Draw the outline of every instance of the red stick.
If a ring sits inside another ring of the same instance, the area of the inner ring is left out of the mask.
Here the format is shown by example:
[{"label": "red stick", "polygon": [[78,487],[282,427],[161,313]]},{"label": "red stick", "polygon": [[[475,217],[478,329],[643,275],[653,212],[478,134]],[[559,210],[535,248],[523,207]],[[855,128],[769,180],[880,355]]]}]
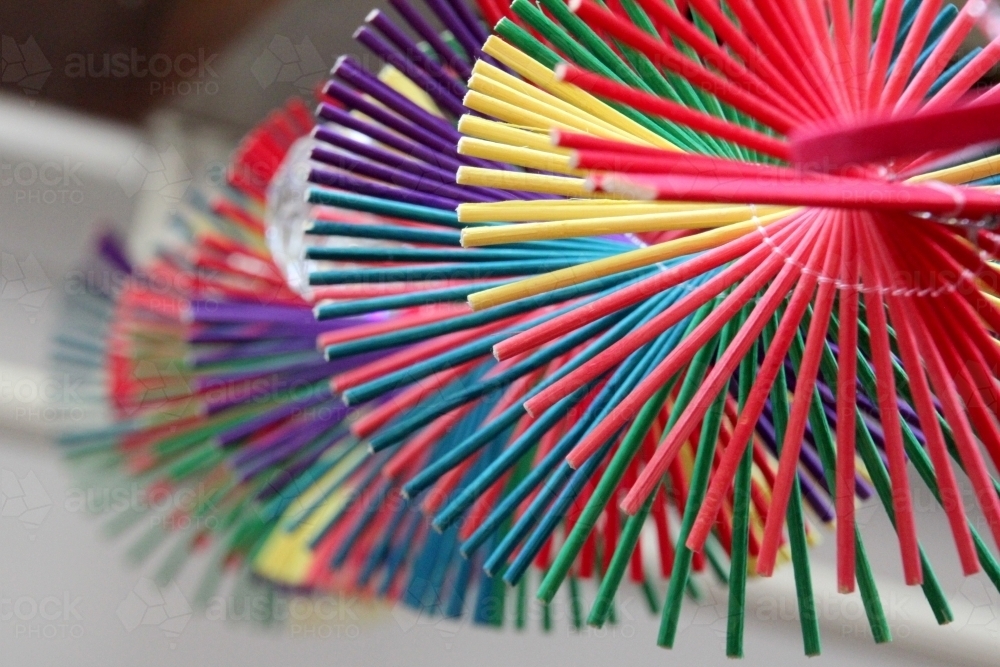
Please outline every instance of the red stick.
[{"label": "red stick", "polygon": [[[652,277],[616,291],[612,294],[589,303],[585,308],[578,308],[518,334],[494,346],[494,354],[499,360],[530,350],[600,318],[651,297],[665,290],[685,282],[725,263],[742,258],[724,272],[737,271],[735,280],[749,273],[768,252],[761,246],[758,234],[748,234],[736,240],[704,253],[693,259],[678,266],[672,267]],[[776,221],[767,228],[774,243],[783,242],[789,232],[789,222],[795,217],[791,215],[788,219]],[[749,253],[754,260],[744,258]]]},{"label": "red stick", "polygon": [[571,155],[570,164],[577,168],[590,170],[641,174],[664,173],[697,176],[702,175],[723,178],[733,177],[744,178],[761,178],[798,180],[803,178],[814,179],[828,178],[826,174],[791,169],[695,154],[664,151],[659,155],[637,154],[629,150],[580,150]]},{"label": "red stick", "polygon": [[842,65],[837,51],[833,44],[825,3],[821,2],[807,2],[803,0],[797,0],[800,6],[804,4],[809,17],[807,23],[807,45],[820,44],[823,50],[824,62],[827,69],[826,75],[833,80],[832,92],[838,99],[841,115],[851,115],[856,109],[856,105],[848,89]]},{"label": "red stick", "polygon": [[782,76],[794,85],[798,93],[808,101],[818,117],[827,117],[832,111],[816,90],[806,79],[801,69],[793,66],[789,55],[781,46],[778,39],[753,5],[745,0],[728,0],[727,5],[739,21],[742,29],[775,67],[780,71]]},{"label": "red stick", "polygon": [[331,378],[331,388],[337,392],[343,392],[351,388],[428,359],[446,351],[454,349],[465,343],[497,331],[517,321],[517,316],[486,325],[428,340],[359,367],[339,374]]},{"label": "red stick", "polygon": [[904,0],[887,0],[884,6],[878,33],[873,53],[871,58],[867,92],[866,108],[873,108],[877,107],[880,95],[885,82],[885,78],[892,55],[893,50],[897,37]]},{"label": "red stick", "polygon": [[592,26],[598,26],[611,35],[638,50],[658,64],[686,79],[693,85],[706,91],[777,131],[784,133],[794,125],[794,121],[785,114],[769,105],[766,101],[733,84],[684,56],[677,50],[656,39],[633,24],[602,8],[591,0],[570,0],[568,8]]},{"label": "red stick", "polygon": [[839,113],[833,89],[830,85],[829,73],[821,74],[813,55],[822,55],[822,51],[816,51],[816,40],[805,39],[800,29],[808,21],[803,15],[795,16],[797,8],[788,4],[787,0],[773,0],[769,2],[758,2],[755,6],[775,36],[777,43],[782,47],[791,66],[802,72],[808,82],[816,92],[828,114],[835,115]]},{"label": "red stick", "polygon": [[[687,544],[691,549],[701,549],[710,529],[731,485],[747,443],[749,442],[791,341],[791,335],[779,328],[778,334],[772,342],[762,363],[731,438],[732,445],[727,449],[709,486],[700,512],[692,528]],[[733,350],[736,358],[733,362],[725,358],[718,363],[720,367],[725,363],[730,375],[760,333],[799,274],[798,268],[806,252],[810,250],[809,243],[803,241],[796,250],[791,260],[783,268],[781,276],[773,282],[737,336],[746,340],[741,349],[727,349],[726,356]],[[811,238],[815,238],[815,224]],[[769,508],[768,517],[773,512]]]},{"label": "red stick", "polygon": [[382,321],[326,332],[317,336],[317,347],[321,349],[334,344],[358,339],[447,319],[460,314],[467,314],[468,310],[463,306],[455,306],[440,308],[428,308]]},{"label": "red stick", "polygon": [[660,30],[668,31],[690,46],[701,58],[702,62],[716,68],[728,78],[742,87],[764,98],[794,119],[800,122],[804,120],[801,113],[789,105],[787,98],[777,93],[773,88],[731,57],[718,43],[710,39],[689,20],[660,0],[638,0],[638,4],[646,11],[652,21]]},{"label": "red stick", "polygon": [[794,337],[818,281],[818,270],[822,261],[822,275],[829,278],[819,285],[812,320],[807,334],[804,353],[797,373],[796,386],[781,449],[775,486],[772,495],[770,512],[765,528],[761,551],[757,564],[757,573],[766,576],[772,575],[790,496],[798,469],[799,457],[820,363],[832,311],[835,286],[832,278],[840,263],[840,231],[837,218],[831,215],[824,222],[825,234],[816,244],[808,265],[784,314],[772,347],[787,337],[789,344]]},{"label": "red stick", "polygon": [[836,526],[838,589],[842,592],[852,592],[855,585],[855,513],[856,389],[858,300],[858,272],[857,247],[852,231],[854,213],[841,213],[843,256],[839,310],[837,392],[837,427],[836,492],[835,497],[837,521]]},{"label": "red stick", "polygon": [[789,103],[795,106],[801,116],[813,119],[818,117],[816,110],[807,103],[802,91],[796,90],[785,75],[780,72],[757,48],[747,37],[720,9],[716,0],[691,0],[691,5],[715,31],[718,38],[742,59],[745,66],[765,81]]},{"label": "red stick", "polygon": [[970,10],[980,3],[971,2],[965,4],[954,21],[947,30],[917,73],[905,88],[894,109],[897,113],[910,109],[919,107],[927,92],[947,66],[949,61],[976,23],[976,19],[972,15]]},{"label": "red stick", "polygon": [[597,174],[591,178],[598,188],[608,192],[625,193],[639,199],[651,200],[770,204],[854,209],[872,211],[924,211],[943,215],[979,218],[1000,212],[1000,196],[976,188],[957,186],[914,185],[835,177],[828,180],[798,179],[768,180],[757,178],[719,178],[704,176],[645,174],[632,174],[625,176],[604,176]]},{"label": "red stick", "polygon": [[[913,73],[913,68],[926,42],[927,37],[939,11],[941,0],[924,0],[920,5],[916,16],[907,35],[902,49],[897,57],[893,70],[883,88],[879,99],[878,108],[883,109],[891,108],[898,100]],[[841,0],[845,6],[845,1]]]},{"label": "red stick", "polygon": [[864,215],[855,227],[856,237],[870,240],[859,244],[863,282],[869,289],[864,293],[867,321],[869,328],[872,361],[876,378],[876,391],[892,485],[892,499],[903,562],[904,576],[907,584],[914,585],[922,582],[922,571],[905,456],[903,446],[897,395],[883,299],[881,289],[885,287],[878,279],[875,262],[885,261],[884,251],[877,256],[872,245],[877,236],[871,232],[865,235],[862,226],[877,224],[872,215]]},{"label": "red stick", "polygon": [[818,126],[791,133],[791,161],[797,165],[815,165],[827,171],[852,165],[920,155],[933,151],[952,150],[996,139],[1000,134],[994,119],[1000,111],[1000,100],[986,102],[978,101],[959,107],[934,107],[928,105],[918,113],[905,112],[890,118],[882,117],[870,118],[837,127]]},{"label": "red stick", "polygon": [[[637,483],[630,491],[623,504],[623,509],[630,514],[635,512],[649,494],[657,476],[676,454],[682,442],[686,440],[713,400],[725,386],[765,325],[801,274],[802,261],[811,250],[821,225],[804,223],[806,234],[794,246],[790,258],[786,260],[787,255],[775,253],[768,264],[777,261],[781,269],[719,360],[704,381],[688,406],[666,437]],[[604,421],[609,422],[612,416],[624,416],[626,410],[632,409],[631,401],[644,395],[654,383],[665,381],[662,375],[674,357],[690,357],[708,341],[706,334],[713,334],[762,288],[764,282],[747,279],[726,298],[679,347],[666,358]],[[726,491],[735,476],[735,465],[723,484],[718,484],[719,474],[713,481],[712,486],[720,487],[718,498],[710,508],[707,495],[698,517],[705,516],[706,528],[710,529],[726,496]],[[736,465],[750,437],[751,428],[737,429],[734,444],[727,448],[720,470],[729,470],[729,459],[736,456]],[[698,552],[704,542],[694,544],[690,538],[687,545]],[[764,371],[762,367],[757,383],[763,384]],[[588,438],[600,432],[599,427],[588,434]],[[688,356],[686,348],[698,345]],[[582,449],[588,444],[586,439],[577,446]],[[770,350],[776,351],[777,340]]]},{"label": "red stick", "polygon": [[[749,272],[750,262],[740,261],[706,282],[661,313],[627,335],[598,355],[527,401],[524,407],[532,414],[539,414],[579,387],[588,383],[622,361],[630,354],[685,318]],[[710,317],[715,330],[722,315],[731,316],[769,280],[777,273],[783,260],[783,256],[768,252],[762,262],[760,253],[752,253],[756,267],[749,275]],[[596,438],[584,438],[571,455],[568,460],[582,462],[605,441],[593,447]],[[805,233],[804,225],[797,225],[782,247],[793,247]],[[678,350],[683,350],[683,354],[690,352],[693,339],[689,336],[667,359],[679,360]],[[700,327],[702,338],[709,329]],[[587,448],[582,447],[584,441],[590,443]]]},{"label": "red stick", "polygon": [[635,109],[656,115],[689,127],[784,160],[791,158],[785,142],[728,121],[612,80],[569,64],[556,65],[555,75],[557,79],[577,86],[590,93],[625,104]]},{"label": "red stick", "polygon": [[378,407],[359,419],[351,425],[351,430],[358,438],[365,438],[369,436],[402,411],[417,404],[426,397],[458,378],[469,372],[481,360],[473,360],[462,365],[436,374],[424,379],[419,383],[413,385],[389,401]]},{"label": "red stick", "polygon": [[862,108],[867,108],[867,97],[864,92],[868,89],[869,78],[868,74],[872,29],[871,25],[873,4],[872,0],[854,0],[852,16],[853,20],[851,39],[851,64],[857,84]]},{"label": "red stick", "polygon": [[911,301],[890,292],[886,298],[903,364],[906,370],[914,403],[927,444],[927,449],[933,464],[943,506],[947,515],[964,573],[969,576],[979,570],[979,564],[969,529],[963,502],[948,456],[944,439],[920,357],[917,341],[913,329],[923,325],[923,319]]}]

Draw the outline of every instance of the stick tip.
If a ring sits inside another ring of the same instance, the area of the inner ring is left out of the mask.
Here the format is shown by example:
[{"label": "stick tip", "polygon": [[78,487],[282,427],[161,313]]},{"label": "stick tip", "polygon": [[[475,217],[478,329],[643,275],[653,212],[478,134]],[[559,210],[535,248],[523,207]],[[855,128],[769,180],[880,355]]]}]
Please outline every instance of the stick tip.
[{"label": "stick tip", "polygon": [[557,63],[553,71],[555,80],[559,82],[564,82],[569,72],[569,67],[565,62]]},{"label": "stick tip", "polygon": [[379,17],[382,13],[380,9],[376,8],[370,11],[365,17],[364,22],[370,22],[374,20]]},{"label": "stick tip", "polygon": [[622,176],[599,174],[594,174],[587,178],[594,183],[596,190],[610,193],[623,195],[631,199],[646,201],[652,201],[657,199],[657,190],[654,186],[641,184]]},{"label": "stick tip", "polygon": [[631,516],[636,514],[643,502],[630,492],[620,504],[620,509],[627,515]]},{"label": "stick tip", "polygon": [[570,0],[567,4],[570,11],[574,14],[578,12],[582,5],[582,0]]}]

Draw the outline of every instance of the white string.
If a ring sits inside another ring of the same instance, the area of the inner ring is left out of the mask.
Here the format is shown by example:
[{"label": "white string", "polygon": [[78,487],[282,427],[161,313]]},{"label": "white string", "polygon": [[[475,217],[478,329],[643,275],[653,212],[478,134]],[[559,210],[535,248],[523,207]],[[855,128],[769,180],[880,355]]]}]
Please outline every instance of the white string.
[{"label": "white string", "polygon": [[[861,283],[846,283],[840,279],[828,276],[822,272],[811,269],[800,261],[795,259],[778,246],[767,233],[765,227],[760,223],[755,204],[750,204],[751,220],[764,242],[773,252],[781,257],[784,263],[793,265],[803,274],[815,277],[819,283],[832,283],[840,291],[854,290],[861,294],[876,293],[887,296],[930,298],[936,298],[947,293],[952,293],[958,290],[958,282],[949,282],[934,288],[866,286]],[[976,274],[967,268],[963,268],[959,277],[968,280],[976,279]],[[980,251],[980,257],[985,256],[985,251]]]}]

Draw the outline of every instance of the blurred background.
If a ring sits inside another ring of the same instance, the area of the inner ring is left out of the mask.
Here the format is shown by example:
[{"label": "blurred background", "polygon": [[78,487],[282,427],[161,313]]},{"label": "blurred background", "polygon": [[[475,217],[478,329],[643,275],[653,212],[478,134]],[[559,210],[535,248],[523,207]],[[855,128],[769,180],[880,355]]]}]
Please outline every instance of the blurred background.
[{"label": "blurred background", "polygon": [[[334,0],[36,0],[0,3],[0,483],[0,665],[176,664],[269,665],[303,661],[355,665],[577,664],[724,663],[726,592],[709,587],[701,603],[687,602],[677,648],[669,652],[655,648],[657,619],[650,617],[636,591],[624,594],[618,626],[572,636],[561,600],[554,633],[491,631],[416,617],[397,609],[371,609],[351,599],[328,601],[327,614],[299,614],[294,608],[270,627],[224,619],[233,609],[190,610],[183,581],[159,603],[142,571],[125,566],[118,546],[100,538],[96,523],[74,506],[74,481],[47,437],[64,416],[57,407],[75,388],[45,370],[61,299],[79,277],[74,271],[98,228],[120,230],[135,256],[142,256],[150,230],[197,179],[223,179],[226,161],[238,137],[291,95],[309,98],[341,52],[357,53],[350,35],[377,2]],[[919,591],[902,586],[894,535],[882,512],[868,509],[860,517],[879,578],[895,642],[879,647],[871,642],[859,597],[835,594],[832,538],[815,550],[814,572],[825,652],[809,664],[995,664],[1000,651],[1000,602],[993,587],[980,578],[961,578],[945,522],[929,495],[916,501],[924,544],[955,609],[955,622],[939,629]],[[750,583],[747,617],[747,665],[804,664],[789,567],[771,580]],[[128,616],[136,598],[174,620],[171,624],[135,623]],[[79,415],[79,424],[102,420],[101,414]]]}]

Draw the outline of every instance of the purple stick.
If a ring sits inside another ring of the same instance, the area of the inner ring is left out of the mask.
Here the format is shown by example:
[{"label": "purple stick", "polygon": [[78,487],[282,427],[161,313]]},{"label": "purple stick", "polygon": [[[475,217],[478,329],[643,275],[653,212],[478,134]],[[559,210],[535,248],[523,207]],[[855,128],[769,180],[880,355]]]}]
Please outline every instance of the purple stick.
[{"label": "purple stick", "polygon": [[391,4],[407,22],[432,48],[437,54],[440,59],[454,70],[464,79],[468,79],[472,73],[470,65],[459,57],[444,41],[438,33],[422,15],[406,0],[389,0]]},{"label": "purple stick", "polygon": [[212,349],[205,351],[193,353],[190,357],[190,364],[196,368],[206,365],[243,359],[255,359],[263,357],[316,349],[313,341],[307,338],[285,338],[281,339],[267,340],[258,343],[252,343],[248,345],[232,345],[220,350]]},{"label": "purple stick", "polygon": [[472,11],[467,3],[463,0],[448,0],[449,4],[456,15],[460,18],[471,34],[477,46],[484,44],[489,36],[488,32],[478,18]]},{"label": "purple stick", "polygon": [[456,143],[461,137],[460,133],[445,120],[427,111],[381,81],[373,74],[362,67],[349,56],[340,56],[331,71],[331,75],[338,78],[358,90],[372,97],[396,113],[423,127],[427,127],[439,133],[451,143]]},{"label": "purple stick", "polygon": [[309,324],[314,321],[311,309],[301,306],[285,306],[226,301],[195,300],[189,303],[189,314],[192,321],[202,323],[215,323],[254,322],[288,324]]},{"label": "purple stick", "polygon": [[[372,96],[421,130],[426,127],[435,128],[446,138],[448,150],[455,151],[461,134],[445,120],[433,115],[409,100],[379,80],[376,76],[364,69],[348,56],[342,56],[335,65],[331,73],[362,92]],[[502,169],[511,169],[510,165],[460,155],[459,159],[468,164],[485,168]]]},{"label": "purple stick", "polygon": [[380,143],[384,144],[451,173],[453,178],[462,163],[453,156],[455,147],[447,151],[434,149],[389,131],[382,126],[366,122],[352,115],[344,110],[327,103],[322,103],[317,111],[317,115],[323,119],[353,130],[369,137]]},{"label": "purple stick", "polygon": [[[432,179],[443,184],[454,185],[456,173],[427,163],[409,159],[396,152],[387,150],[378,146],[354,140],[342,133],[332,131],[319,125],[313,132],[314,137],[318,140],[386,165],[406,171],[422,178]],[[477,192],[479,189],[462,187],[463,197],[467,196],[464,191],[472,191],[485,197],[476,201],[496,201],[501,198],[488,193]]]},{"label": "purple stick", "polygon": [[199,323],[193,326],[185,341],[191,343],[216,343],[254,341],[267,338],[314,337],[326,331],[343,328],[344,324],[336,320],[327,320],[322,322],[315,321],[310,324],[289,324],[243,323],[205,324]]},{"label": "purple stick", "polygon": [[[797,468],[796,475],[800,485],[803,497],[821,519],[825,522],[833,520],[835,514],[832,506],[824,494],[819,493],[815,485],[801,470]],[[775,434],[771,421],[762,417],[757,423],[757,431],[767,447],[774,455],[778,456]]]},{"label": "purple stick", "polygon": [[375,9],[366,17],[366,21],[378,30],[407,58],[448,89],[460,99],[464,96],[466,89],[464,82],[450,75],[436,62],[425,54],[421,48],[381,10]]},{"label": "purple stick", "polygon": [[456,156],[457,142],[450,142],[440,136],[365,99],[350,88],[337,81],[329,80],[326,85],[324,90],[326,94],[336,99],[349,108],[361,112],[385,126],[402,134],[419,143],[442,152]]},{"label": "purple stick", "polygon": [[472,193],[465,192],[458,186],[446,184],[436,179],[414,175],[408,171],[362,160],[349,153],[331,151],[321,147],[315,147],[310,155],[312,159],[348,172],[362,175],[396,187],[422,192],[449,199],[458,202],[474,202],[491,201]]},{"label": "purple stick", "polygon": [[382,39],[372,30],[366,26],[361,26],[354,34],[355,39],[398,70],[430,96],[441,108],[454,116],[460,116],[467,111],[460,99],[451,88],[441,84],[422,69],[400,54],[387,42]]},{"label": "purple stick", "polygon": [[[468,159],[457,154],[457,147],[453,146],[447,150],[439,150],[412,140],[406,131],[384,122],[384,118],[379,120],[407,137],[389,131],[384,127],[361,120],[344,110],[327,103],[322,103],[316,112],[320,118],[353,130],[406,154],[452,173],[452,182],[457,171],[463,162],[472,163]],[[522,199],[536,199],[548,196],[487,188],[462,186],[475,192],[501,200],[505,200],[514,197]],[[346,97],[354,93],[337,82],[329,82],[328,89],[332,86],[338,87],[338,92]],[[352,106],[342,98],[338,97],[345,104]],[[506,165],[498,165],[502,168],[511,168]],[[378,111],[385,113],[383,109],[376,107]],[[363,98],[356,98],[364,102]],[[360,109],[364,114],[368,112]]]},{"label": "purple stick", "polygon": [[[330,428],[331,424],[326,419],[296,420],[287,426],[279,429],[260,442],[234,456],[233,462],[234,466],[241,469],[241,474],[246,479],[290,456],[315,440]],[[350,410],[342,405],[340,411],[344,413],[336,422],[340,422]]]},{"label": "purple stick", "polygon": [[469,28],[453,10],[451,6],[442,0],[424,0],[428,6],[462,46],[470,60],[475,61],[481,57],[480,45],[486,40],[477,41]]},{"label": "purple stick", "polygon": [[114,268],[127,274],[133,274],[133,267],[127,258],[123,249],[117,237],[112,232],[106,232],[100,236],[98,243],[98,253]]}]

